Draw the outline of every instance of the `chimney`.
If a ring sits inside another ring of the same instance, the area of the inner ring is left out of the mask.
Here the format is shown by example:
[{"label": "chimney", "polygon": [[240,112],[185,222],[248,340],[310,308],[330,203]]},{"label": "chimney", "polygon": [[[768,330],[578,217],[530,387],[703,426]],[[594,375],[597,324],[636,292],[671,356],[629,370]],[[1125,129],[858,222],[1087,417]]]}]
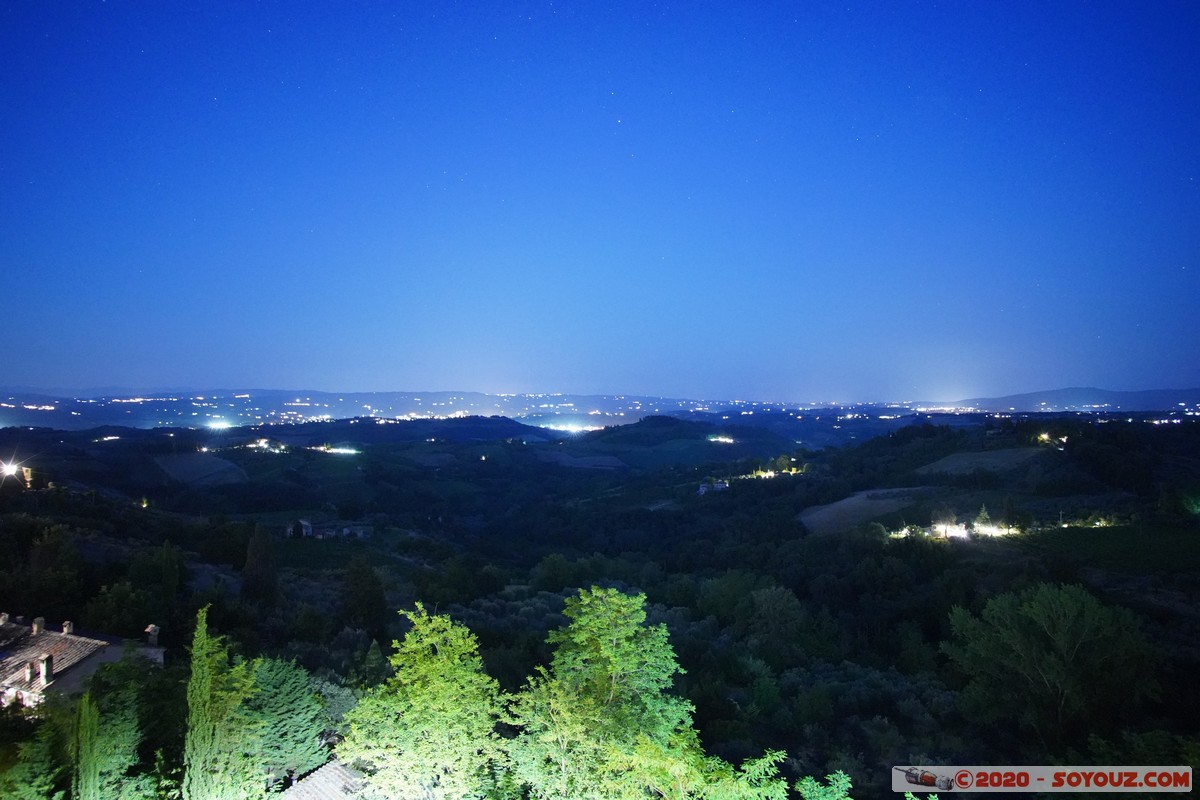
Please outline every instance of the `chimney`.
[{"label": "chimney", "polygon": [[43,654],[40,659],[40,674],[43,686],[50,684],[53,675],[53,658],[51,654]]},{"label": "chimney", "polygon": [[31,661],[26,664],[25,669],[25,682],[28,684],[32,684],[34,677],[34,662]]},{"label": "chimney", "polygon": [[160,630],[160,627],[154,624],[149,624],[144,631],[147,634],[149,647],[158,647],[158,638]]},{"label": "chimney", "polygon": [[45,617],[38,617],[33,620],[31,633],[34,635],[39,635],[44,631],[45,623]]},{"label": "chimney", "polygon": [[68,635],[73,634],[73,622],[69,621],[64,621],[62,625],[62,633]]}]

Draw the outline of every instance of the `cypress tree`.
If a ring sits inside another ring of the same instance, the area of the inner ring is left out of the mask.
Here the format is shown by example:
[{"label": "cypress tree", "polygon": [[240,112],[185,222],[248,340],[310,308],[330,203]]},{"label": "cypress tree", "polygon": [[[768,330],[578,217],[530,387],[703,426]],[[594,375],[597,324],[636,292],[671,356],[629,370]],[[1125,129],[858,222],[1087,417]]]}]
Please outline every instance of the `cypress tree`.
[{"label": "cypress tree", "polygon": [[74,748],[76,757],[76,768],[73,783],[73,795],[76,800],[101,800],[100,787],[100,754],[98,738],[99,718],[98,709],[89,691],[82,696],[77,706]]},{"label": "cypress tree", "polygon": [[238,800],[262,793],[250,754],[254,749],[257,732],[255,723],[247,714],[244,704],[253,692],[252,665],[245,663],[230,665],[228,651],[221,637],[210,636],[207,629],[207,606],[198,612],[191,654],[191,675],[187,689],[188,723],[184,746],[183,800]]}]

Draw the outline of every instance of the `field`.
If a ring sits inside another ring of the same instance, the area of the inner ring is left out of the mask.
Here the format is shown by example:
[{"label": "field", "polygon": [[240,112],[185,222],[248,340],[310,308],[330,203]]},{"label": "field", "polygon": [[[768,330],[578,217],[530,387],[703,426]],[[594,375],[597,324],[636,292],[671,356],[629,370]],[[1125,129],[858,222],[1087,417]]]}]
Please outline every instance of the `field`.
[{"label": "field", "polygon": [[954,453],[916,470],[917,474],[931,474],[938,473],[954,475],[963,475],[978,471],[1004,472],[1017,468],[1045,451],[1040,448],[1013,448],[1009,449],[975,452]]},{"label": "field", "polygon": [[812,534],[823,535],[842,533],[879,516],[901,510],[914,504],[921,489],[864,490],[842,500],[829,504],[807,508],[799,514],[799,519]]}]

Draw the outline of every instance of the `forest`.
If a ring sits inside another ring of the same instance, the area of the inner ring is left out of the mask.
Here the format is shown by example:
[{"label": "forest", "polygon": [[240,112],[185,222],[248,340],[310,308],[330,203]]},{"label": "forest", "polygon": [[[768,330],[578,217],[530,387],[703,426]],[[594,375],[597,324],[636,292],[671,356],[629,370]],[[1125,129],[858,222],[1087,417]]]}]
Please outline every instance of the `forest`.
[{"label": "forest", "polygon": [[[75,630],[139,643],[151,623],[161,631],[163,666],[149,666],[132,643],[120,661],[100,668],[79,694],[54,694],[30,709],[13,703],[0,714],[0,798],[249,798],[280,794],[331,759],[355,769],[362,798],[825,798],[890,796],[892,766],[952,764],[1200,764],[1200,614],[1200,425],[1032,415],[967,426],[911,425],[851,446],[810,450],[728,427],[657,418],[564,441],[523,441],[519,431],[455,436],[352,438],[354,428],[290,431],[284,426],[221,432],[1,431],[0,444],[37,454],[29,481],[0,483],[0,611],[26,619],[75,620]],[[805,526],[804,511],[904,489],[905,503],[830,533]],[[196,479],[179,468],[181,453],[219,469],[220,479]],[[926,535],[946,519],[974,532],[960,539]],[[935,468],[967,454],[972,468]],[[992,522],[1010,535],[979,535]]]}]

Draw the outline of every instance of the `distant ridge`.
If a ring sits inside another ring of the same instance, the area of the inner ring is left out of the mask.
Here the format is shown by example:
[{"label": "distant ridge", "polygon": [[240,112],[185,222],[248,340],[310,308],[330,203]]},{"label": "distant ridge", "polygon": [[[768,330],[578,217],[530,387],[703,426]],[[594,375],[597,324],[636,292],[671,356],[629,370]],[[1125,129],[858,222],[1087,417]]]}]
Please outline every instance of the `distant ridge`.
[{"label": "distant ridge", "polygon": [[1015,411],[1019,412],[1060,411],[1162,411],[1178,409],[1181,404],[1189,406],[1200,405],[1200,388],[1123,391],[1076,387],[987,398],[972,398],[945,404],[957,408],[968,408],[984,411]]},{"label": "distant ridge", "polygon": [[[853,418],[888,422],[872,436],[903,425],[902,416],[930,412],[1111,413],[1200,411],[1200,389],[1115,391],[1092,388],[1071,388],[955,401],[890,403],[866,402],[826,404],[673,398],[636,395],[585,395],[560,393],[492,394],[477,392],[333,392],[278,390],[199,390],[183,392],[124,393],[91,397],[0,390],[0,428],[25,426],[82,431],[108,425],[142,429],[159,427],[214,428],[371,418],[409,421],[469,417],[505,417],[529,425],[575,433],[631,423],[648,416],[671,416],[720,424],[736,416],[744,424],[759,427],[775,425],[776,433],[810,444],[831,444],[793,430],[795,424],[853,410]],[[872,433],[864,429],[849,438]]]}]

